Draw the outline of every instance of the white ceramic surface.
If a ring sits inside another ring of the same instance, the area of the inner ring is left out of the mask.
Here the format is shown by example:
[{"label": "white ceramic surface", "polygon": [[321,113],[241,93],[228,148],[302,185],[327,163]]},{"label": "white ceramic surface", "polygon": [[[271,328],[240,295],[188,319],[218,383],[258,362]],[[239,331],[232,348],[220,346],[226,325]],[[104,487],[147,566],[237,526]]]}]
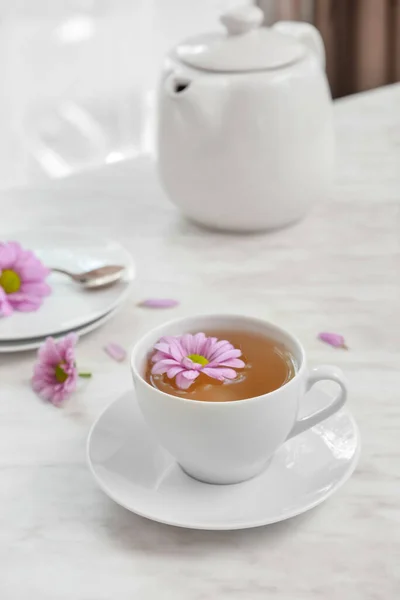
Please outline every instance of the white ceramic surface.
[{"label": "white ceramic surface", "polygon": [[[338,164],[332,198],[295,227],[267,235],[237,236],[204,231],[183,220],[161,191],[152,162],[138,160],[114,165],[34,189],[0,192],[0,206],[10,228],[19,228],[23,214],[30,228],[61,225],[85,231],[85,223],[93,224],[93,233],[118,239],[140,262],[132,295],[112,320],[78,342],[79,367],[94,373],[60,410],[40,401],[29,387],[34,357],[30,352],[0,357],[0,595],[2,600],[195,600],[386,600],[397,600],[400,583],[399,494],[400,369],[400,285],[398,262],[400,254],[400,84],[334,101],[335,126],[338,145]],[[141,518],[117,505],[97,487],[85,463],[85,445],[91,425],[110,402],[133,388],[128,362],[118,364],[105,354],[102,346],[111,340],[129,349],[146,331],[167,319],[203,311],[214,312],[229,309],[269,319],[294,332],[305,346],[311,364],[336,362],[348,376],[350,388],[348,405],[361,431],[362,450],[358,466],[349,481],[320,507],[294,519],[267,527],[229,532],[177,529]],[[182,304],[169,311],[144,310],[136,306],[144,297],[176,297]],[[350,351],[336,350],[317,340],[317,333],[327,329],[344,335]],[[169,0],[158,4],[171,27]],[[184,2],[187,20],[193,19],[194,2]],[[129,53],[141,62],[144,55]],[[205,8],[197,2],[200,18]],[[176,39],[181,39],[182,31],[176,28]]]},{"label": "white ceramic surface", "polygon": [[[259,476],[240,484],[221,486],[199,482],[185,474],[166,451],[158,444],[142,419],[134,394],[129,391],[106,409],[95,423],[89,435],[87,450],[88,463],[97,482],[103,491],[122,506],[144,517],[177,526],[198,529],[240,529],[260,526],[287,519],[310,509],[324,501],[342,485],[352,473],[357,463],[360,447],[359,435],[354,420],[346,410],[342,410],[323,423],[284,444],[274,456],[267,469]],[[308,397],[309,409],[332,400],[323,393],[314,391]]]},{"label": "white ceramic surface", "polygon": [[254,71],[282,67],[298,60],[302,57],[305,51],[304,44],[298,42],[291,36],[282,35],[272,27],[261,27],[264,18],[264,14],[260,8],[255,6],[247,6],[234,9],[222,15],[220,20],[227,30],[223,33],[205,34],[189,39],[177,45],[175,51],[177,58],[190,66],[195,68],[217,72],[235,72]]},{"label": "white ceramic surface", "polygon": [[107,264],[114,264],[126,266],[126,273],[120,282],[109,288],[97,290],[86,290],[64,275],[54,273],[49,276],[48,281],[52,288],[52,294],[44,299],[43,305],[38,311],[30,313],[15,312],[10,318],[0,318],[0,343],[42,337],[75,329],[91,322],[110,312],[125,300],[131,291],[135,270],[131,255],[120,243],[95,235],[78,233],[74,230],[49,228],[35,231],[3,232],[0,237],[5,241],[17,240],[23,247],[34,251],[46,266],[63,268],[75,272],[83,272]]},{"label": "white ceramic surface", "polygon": [[161,181],[170,200],[190,219],[207,226],[223,230],[254,231],[281,227],[304,217],[314,205],[328,199],[333,178],[334,140],[330,91],[324,71],[324,50],[322,40],[317,30],[307,23],[279,22],[271,31],[257,30],[258,22],[246,21],[246,11],[252,11],[255,7],[247,7],[235,21],[242,19],[244,27],[240,32],[223,37],[219,35],[196,39],[182,44],[168,56],[159,86],[158,163]]},{"label": "white ceramic surface", "polygon": [[[149,332],[137,343],[132,352],[131,365],[135,389],[139,405],[145,419],[162,445],[171,453],[186,472],[201,481],[217,484],[229,484],[241,482],[260,473],[273,454],[287,439],[295,436],[321,422],[342,408],[347,398],[347,383],[339,367],[323,366],[308,370],[305,352],[299,341],[286,331],[264,320],[235,315],[208,315],[190,317],[169,322]],[[148,384],[143,378],[148,356],[161,337],[209,330],[242,331],[261,334],[285,346],[290,352],[296,364],[296,375],[286,384],[274,391],[254,398],[231,402],[205,402],[187,399],[167,394]],[[336,395],[328,405],[321,404],[315,412],[299,418],[306,394],[315,384],[325,380],[334,381],[340,388]]]},{"label": "white ceramic surface", "polygon": [[[42,345],[46,338],[45,336],[40,338],[33,338],[25,340],[8,341],[0,342],[0,354],[5,354],[23,352],[36,349]],[[91,332],[100,327],[109,320],[120,310],[121,306],[119,306],[101,317],[81,327],[63,332],[63,333],[52,336],[56,340],[63,337],[68,333],[72,332],[76,333],[79,337]]]}]

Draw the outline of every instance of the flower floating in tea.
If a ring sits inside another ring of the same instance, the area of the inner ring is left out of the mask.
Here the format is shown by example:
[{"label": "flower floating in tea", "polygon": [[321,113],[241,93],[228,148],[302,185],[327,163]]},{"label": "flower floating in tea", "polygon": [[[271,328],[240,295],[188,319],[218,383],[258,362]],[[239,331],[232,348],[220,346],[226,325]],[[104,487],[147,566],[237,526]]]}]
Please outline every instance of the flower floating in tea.
[{"label": "flower floating in tea", "polygon": [[32,252],[24,249],[16,242],[9,242],[7,243],[0,243],[0,314],[4,316],[10,316],[14,310],[27,312],[38,310],[42,304],[44,297],[51,293],[51,289],[45,280],[50,272]]},{"label": "flower floating in tea", "polygon": [[239,358],[242,353],[226,340],[219,340],[215,337],[207,337],[204,333],[186,334],[179,336],[163,336],[154,347],[156,351],[152,357],[153,366],[151,371],[153,375],[166,374],[169,379],[175,378],[176,384],[182,390],[188,389],[201,373],[219,381],[231,380],[236,378],[237,374],[235,370],[243,368],[246,364]]},{"label": "flower floating in tea", "polygon": [[78,373],[75,360],[75,346],[78,338],[76,334],[72,333],[66,336],[59,341],[57,341],[50,337],[46,339],[44,343],[38,351],[38,360],[34,367],[34,371],[32,381],[33,390],[44,399],[50,401],[55,405],[59,405],[76,389],[78,377],[91,377],[91,373]]}]

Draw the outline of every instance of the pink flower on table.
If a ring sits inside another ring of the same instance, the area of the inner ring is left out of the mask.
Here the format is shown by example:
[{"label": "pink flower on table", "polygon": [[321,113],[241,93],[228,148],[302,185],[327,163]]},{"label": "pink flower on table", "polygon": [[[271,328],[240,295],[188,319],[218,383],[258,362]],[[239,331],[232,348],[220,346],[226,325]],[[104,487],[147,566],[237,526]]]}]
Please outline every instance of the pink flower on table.
[{"label": "pink flower on table", "polygon": [[4,243],[0,243],[0,313],[4,316],[8,316],[12,314],[14,310],[27,312],[36,310],[41,306],[44,297],[51,293],[51,287],[44,281],[50,272],[31,251],[23,249],[18,242],[8,242]]},{"label": "pink flower on table", "polygon": [[154,347],[156,351],[152,357],[154,364],[152,368],[152,374],[166,374],[169,379],[176,378],[176,384],[180,389],[187,390],[196,378],[202,373],[219,381],[236,379],[237,374],[235,369],[243,368],[246,364],[238,358],[243,354],[226,340],[219,340],[214,337],[207,337],[204,333],[186,334],[179,336],[163,336]]},{"label": "pink flower on table", "polygon": [[32,381],[33,390],[39,394],[42,398],[51,402],[56,405],[60,404],[76,389],[78,374],[75,361],[75,346],[78,338],[76,334],[71,333],[58,342],[51,337],[47,338],[41,347],[38,352],[38,360],[34,367],[34,371]]}]

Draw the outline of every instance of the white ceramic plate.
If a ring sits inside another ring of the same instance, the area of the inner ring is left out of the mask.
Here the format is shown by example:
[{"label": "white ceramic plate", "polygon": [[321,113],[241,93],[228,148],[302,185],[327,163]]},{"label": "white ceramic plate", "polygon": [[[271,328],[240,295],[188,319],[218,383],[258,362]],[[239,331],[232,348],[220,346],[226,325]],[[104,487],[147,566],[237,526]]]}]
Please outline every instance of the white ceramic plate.
[{"label": "white ceramic plate", "polygon": [[[25,340],[2,342],[0,340],[0,354],[14,353],[32,350],[39,348],[47,337],[42,337],[40,338],[36,338]],[[74,332],[80,337],[95,330],[104,324],[109,320],[120,310],[121,306],[118,307],[92,322],[81,327],[52,336],[55,339],[63,338],[67,333]]]},{"label": "white ceramic plate", "polygon": [[[309,510],[327,499],[350,477],[357,463],[360,447],[358,428],[349,412],[345,409],[312,429],[286,442],[276,453],[266,471],[250,481],[233,485],[211,485],[194,480],[184,473],[169,454],[159,445],[144,422],[132,390],[106,408],[93,426],[89,435],[87,447],[88,464],[100,488],[118,504],[140,515],[156,521],[187,528],[214,530],[227,530],[256,527],[287,519]],[[315,407],[331,400],[324,392],[313,389],[307,396],[304,409],[307,413]]]},{"label": "white ceramic plate", "polygon": [[97,290],[85,290],[64,275],[53,274],[47,279],[54,292],[46,298],[38,311],[31,313],[16,312],[9,318],[0,317],[0,342],[5,342],[43,337],[72,330],[94,321],[120,305],[129,295],[135,273],[134,265],[130,254],[118,242],[65,229],[51,229],[33,232],[14,232],[1,237],[3,241],[17,240],[23,247],[34,251],[46,266],[64,268],[73,272],[81,272],[107,264],[125,265],[126,271],[123,281],[109,288]]}]

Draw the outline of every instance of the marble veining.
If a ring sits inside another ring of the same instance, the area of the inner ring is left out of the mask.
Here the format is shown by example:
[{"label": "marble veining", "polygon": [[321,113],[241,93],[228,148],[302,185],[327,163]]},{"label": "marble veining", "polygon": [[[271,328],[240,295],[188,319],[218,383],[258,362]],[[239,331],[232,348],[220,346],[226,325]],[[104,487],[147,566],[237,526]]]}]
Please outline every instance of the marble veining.
[{"label": "marble veining", "polygon": [[[344,99],[335,104],[338,166],[332,198],[319,206],[309,218],[292,228],[267,235],[237,236],[205,231],[184,221],[164,197],[155,179],[153,163],[143,159],[116,165],[30,190],[10,191],[0,196],[3,217],[0,229],[63,225],[83,229],[90,222],[90,229],[116,237],[131,250],[138,263],[138,278],[132,297],[121,312],[99,330],[82,339],[79,345],[79,364],[95,374],[61,411],[39,401],[28,386],[34,355],[30,353],[0,357],[0,597],[5,600],[132,600],[264,599],[276,595],[282,600],[395,600],[400,591],[400,509],[399,505],[400,357],[400,85]],[[360,464],[350,481],[325,504],[303,516],[262,529],[232,532],[209,532],[182,530],[146,521],[117,506],[97,488],[85,464],[85,442],[90,425],[103,407],[132,386],[128,364],[116,364],[101,350],[111,340],[129,348],[144,331],[170,317],[221,309],[265,316],[290,329],[302,339],[312,364],[335,362],[348,374],[351,391],[349,405],[360,428],[363,446]],[[156,295],[180,298],[180,307],[166,311],[151,311],[136,307],[141,299]],[[317,332],[327,330],[343,333],[351,350],[337,351],[316,340]]]}]

